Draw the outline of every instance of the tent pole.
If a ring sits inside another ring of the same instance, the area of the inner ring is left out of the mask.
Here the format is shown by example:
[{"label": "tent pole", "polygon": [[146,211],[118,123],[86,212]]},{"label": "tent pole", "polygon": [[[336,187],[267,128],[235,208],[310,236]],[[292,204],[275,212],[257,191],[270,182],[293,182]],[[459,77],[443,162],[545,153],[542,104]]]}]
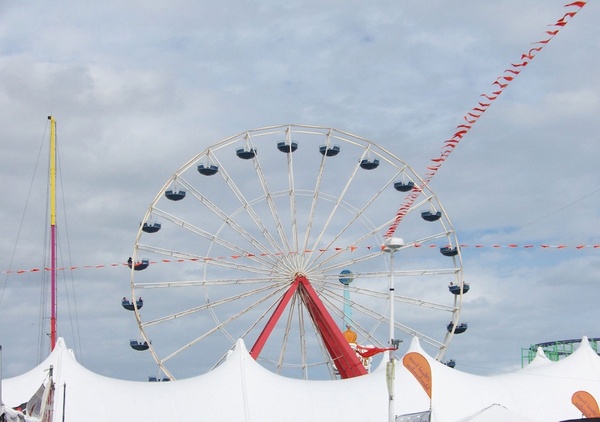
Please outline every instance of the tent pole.
[{"label": "tent pole", "polygon": [[65,422],[65,418],[66,400],[66,381],[63,385],[63,395],[62,414],[62,422]]},{"label": "tent pole", "polygon": [[392,348],[394,344],[394,323],[395,319],[394,312],[394,257],[395,249],[390,248],[389,252],[390,254],[390,270],[389,287],[390,313],[389,320],[390,318],[389,329],[389,361],[387,365],[388,391],[389,400],[388,407],[388,422],[395,422],[394,383],[395,385],[395,357]]}]

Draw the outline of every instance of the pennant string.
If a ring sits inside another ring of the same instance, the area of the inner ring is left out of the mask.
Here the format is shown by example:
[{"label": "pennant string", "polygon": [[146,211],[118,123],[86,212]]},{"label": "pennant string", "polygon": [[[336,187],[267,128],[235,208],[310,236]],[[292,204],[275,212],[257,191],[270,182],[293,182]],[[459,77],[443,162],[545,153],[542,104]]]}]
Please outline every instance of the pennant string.
[{"label": "pennant string", "polygon": [[567,12],[559,19],[555,23],[548,25],[554,28],[544,33],[550,37],[531,43],[538,46],[530,48],[528,52],[521,55],[521,62],[515,64],[511,63],[511,68],[505,70],[491,85],[500,89],[491,92],[491,94],[485,93],[479,95],[490,101],[486,103],[478,102],[478,106],[474,107],[465,114],[463,118],[468,124],[460,124],[455,128],[460,129],[449,139],[445,141],[440,157],[432,159],[438,165],[426,167],[429,171],[423,180],[423,185],[419,188],[415,187],[412,193],[406,196],[404,202],[409,206],[402,206],[397,212],[393,221],[383,237],[388,238],[393,236],[407,211],[417,199],[422,188],[427,185],[436,174],[442,163],[468,133],[472,127],[491,105],[520,73],[523,67],[527,66],[532,59],[539,53],[580,10],[586,5],[587,1],[576,1],[567,4],[563,7],[571,7],[576,9]]},{"label": "pennant string", "polygon": [[[478,249],[488,248],[495,249],[532,249],[555,250],[600,250],[600,244],[580,244],[571,246],[564,244],[520,244],[511,243],[507,244],[493,244],[489,245],[477,244],[459,244],[461,249],[473,248]],[[233,260],[256,257],[256,254],[249,253],[224,256],[180,259],[166,259],[149,261],[150,265],[174,263],[197,262],[201,262],[218,260],[222,261],[230,259]],[[125,267],[129,270],[129,264],[125,262],[117,263],[89,265],[63,267],[57,268],[57,271],[71,271],[83,269],[104,269],[114,267]],[[354,252],[358,250],[370,251],[385,248],[381,245],[355,246],[354,245],[343,247],[333,247],[329,250],[337,252]],[[0,271],[0,274],[19,274],[34,273],[52,270],[49,268],[39,268],[35,268],[16,270],[8,270]],[[411,245],[416,248],[427,248],[436,251],[441,248],[451,246],[444,244],[416,244]],[[319,252],[328,252],[328,249],[319,249]],[[268,256],[271,254],[263,253],[259,256]],[[277,256],[282,253],[273,253],[272,256]],[[311,249],[304,252],[311,253]]]}]

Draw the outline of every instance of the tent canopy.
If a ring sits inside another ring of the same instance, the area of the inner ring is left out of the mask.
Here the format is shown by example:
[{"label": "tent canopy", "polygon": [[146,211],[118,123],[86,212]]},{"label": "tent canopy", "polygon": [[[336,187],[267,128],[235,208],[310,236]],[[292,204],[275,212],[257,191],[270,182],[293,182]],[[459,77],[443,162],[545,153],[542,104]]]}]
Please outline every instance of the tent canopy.
[{"label": "tent canopy", "polygon": [[[385,362],[367,375],[344,380],[310,381],[287,378],[271,373],[253,360],[240,339],[226,361],[209,373],[192,378],[162,383],[124,381],[101,376],[86,369],[77,362],[63,340],[59,339],[57,346],[43,363],[23,375],[4,380],[2,384],[3,400],[7,407],[17,406],[30,398],[46,378],[49,367],[53,367],[55,386],[55,420],[62,420],[62,407],[65,399],[65,420],[105,421],[155,420],[159,417],[174,420],[204,419],[214,421],[248,420],[277,421],[284,419],[290,421],[323,420],[343,420],[347,421],[386,420],[388,411],[388,397]],[[541,421],[581,418],[581,412],[570,402],[574,393],[581,390],[589,392],[593,397],[600,397],[600,359],[584,337],[577,351],[558,362],[551,362],[541,354],[528,367],[510,374],[486,377],[469,374],[449,367],[428,356],[415,338],[408,351],[423,355],[431,367],[432,402],[414,376],[397,360],[395,374],[395,414],[400,415],[421,412],[432,409],[431,421]]]}]

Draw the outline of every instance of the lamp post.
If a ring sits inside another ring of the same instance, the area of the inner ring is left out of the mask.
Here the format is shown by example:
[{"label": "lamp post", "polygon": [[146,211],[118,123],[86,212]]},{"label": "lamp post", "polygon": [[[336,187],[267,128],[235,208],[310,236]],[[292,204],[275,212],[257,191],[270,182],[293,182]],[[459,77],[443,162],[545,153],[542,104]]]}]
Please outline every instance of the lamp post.
[{"label": "lamp post", "polygon": [[[389,323],[389,345],[390,349],[396,347],[400,343],[395,338],[395,329],[394,324],[395,320],[394,311],[394,256],[396,251],[404,245],[403,239],[394,237],[385,239],[383,251],[390,253],[390,266],[389,289],[390,310]],[[395,422],[394,392],[395,376],[395,358],[393,350],[389,350],[389,360],[386,366],[386,376],[389,400],[388,413],[388,418],[389,422]]]}]

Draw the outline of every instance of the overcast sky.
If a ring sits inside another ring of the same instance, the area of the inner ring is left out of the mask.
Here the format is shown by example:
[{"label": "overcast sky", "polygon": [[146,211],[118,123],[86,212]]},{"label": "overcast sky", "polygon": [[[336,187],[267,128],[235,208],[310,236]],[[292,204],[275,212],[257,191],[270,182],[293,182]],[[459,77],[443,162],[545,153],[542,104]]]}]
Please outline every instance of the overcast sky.
[{"label": "overcast sky", "polygon": [[[123,263],[131,253],[140,219],[163,184],[183,163],[211,144],[247,129],[289,123],[329,126],[362,136],[395,153],[422,175],[471,108],[495,88],[491,84],[538,41],[547,38],[545,31],[566,12],[563,0],[446,1],[410,2],[318,1],[200,2],[184,1],[24,2],[8,0],[0,3],[0,182],[2,186],[0,256],[0,343],[3,347],[3,375],[11,378],[38,364],[40,273],[6,274],[10,271],[43,267],[47,117],[52,114],[58,122],[62,191],[61,214],[61,257],[71,266]],[[472,284],[462,310],[470,330],[455,338],[446,357],[457,360],[457,369],[480,374],[498,374],[521,367],[521,348],[544,341],[600,336],[598,324],[600,249],[590,246],[600,244],[600,189],[597,180],[600,86],[599,4],[591,0],[509,85],[447,159],[430,183],[454,224],[462,249],[465,279]],[[59,285],[60,311],[59,333],[87,368],[102,375],[142,381],[155,370],[150,355],[131,351],[127,340],[138,336],[134,318],[120,307],[120,299],[129,292],[129,273],[125,267],[72,270]],[[401,204],[390,204],[390,216]]]}]

